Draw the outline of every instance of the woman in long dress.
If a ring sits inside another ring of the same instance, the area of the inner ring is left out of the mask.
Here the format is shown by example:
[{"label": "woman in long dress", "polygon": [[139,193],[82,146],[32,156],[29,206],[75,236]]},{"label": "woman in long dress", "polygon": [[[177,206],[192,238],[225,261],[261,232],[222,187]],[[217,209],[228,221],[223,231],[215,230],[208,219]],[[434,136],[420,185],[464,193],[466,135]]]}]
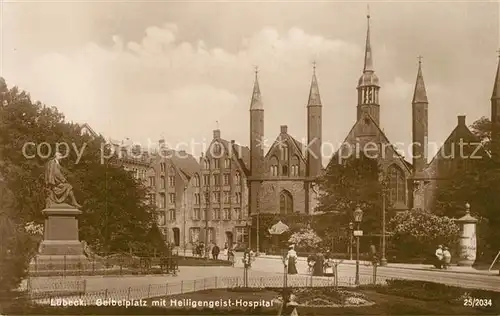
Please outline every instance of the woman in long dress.
[{"label": "woman in long dress", "polygon": [[296,262],[297,260],[297,255],[294,249],[294,245],[290,245],[292,246],[289,246],[289,250],[286,257],[286,261],[288,270],[287,269],[288,274],[297,274]]}]

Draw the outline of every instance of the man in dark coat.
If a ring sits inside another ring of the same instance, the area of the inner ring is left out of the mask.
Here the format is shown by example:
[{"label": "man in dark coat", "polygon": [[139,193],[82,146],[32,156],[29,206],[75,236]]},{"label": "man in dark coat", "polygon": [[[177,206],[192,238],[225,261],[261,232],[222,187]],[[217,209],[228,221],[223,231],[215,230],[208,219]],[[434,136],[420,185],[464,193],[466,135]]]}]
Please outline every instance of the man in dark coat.
[{"label": "man in dark coat", "polygon": [[220,252],[220,247],[219,249],[218,245],[214,245],[214,247],[212,249],[212,255],[214,260],[218,260],[218,256]]},{"label": "man in dark coat", "polygon": [[320,251],[318,251],[318,252],[315,257],[316,257],[316,261],[314,266],[313,269],[313,276],[323,276],[324,272],[324,264],[325,258],[322,252]]}]

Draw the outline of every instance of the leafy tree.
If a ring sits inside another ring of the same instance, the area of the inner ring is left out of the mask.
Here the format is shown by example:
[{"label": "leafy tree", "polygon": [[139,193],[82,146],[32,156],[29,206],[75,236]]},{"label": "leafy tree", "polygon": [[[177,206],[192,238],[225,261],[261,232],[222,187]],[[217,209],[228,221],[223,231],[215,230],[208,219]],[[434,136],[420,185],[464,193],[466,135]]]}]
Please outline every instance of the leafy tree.
[{"label": "leafy tree", "polygon": [[35,243],[30,237],[17,217],[18,213],[16,212],[14,195],[8,190],[4,181],[0,178],[0,272],[0,301],[4,298],[8,297],[7,293],[19,287],[19,284],[26,275],[28,266],[34,243]]},{"label": "leafy tree", "polygon": [[364,212],[362,225],[363,229],[368,232],[379,232],[381,223],[380,223],[382,204],[382,194],[384,186],[381,180],[381,172],[378,160],[361,155],[358,157],[352,156],[342,161],[342,163],[332,163],[327,167],[325,175],[319,181],[321,193],[318,210],[325,213],[334,213],[338,214],[343,226],[347,226],[348,222],[352,220],[352,213],[358,204]]},{"label": "leafy tree", "polygon": [[[45,207],[44,176],[44,167],[47,161],[55,152],[57,143],[64,143],[69,145],[68,157],[61,162],[66,170],[68,181],[73,185],[75,194],[82,207],[83,214],[80,218],[80,238],[87,241],[97,252],[115,252],[128,251],[130,246],[139,249],[147,249],[151,244],[160,246],[164,243],[162,239],[148,240],[148,234],[155,222],[153,207],[147,204],[145,187],[129,173],[117,165],[114,157],[101,161],[103,139],[101,136],[94,138],[81,134],[81,126],[66,122],[63,114],[54,107],[32,102],[29,94],[14,87],[9,92],[9,103],[0,108],[0,156],[3,162],[0,169],[5,178],[7,186],[14,195],[18,219],[23,225],[28,222],[43,223],[43,216],[41,212]],[[46,143],[51,145],[37,153],[34,146],[25,146],[30,142],[36,144]],[[63,155],[67,153],[64,147],[59,147]],[[52,155],[40,156],[48,153],[49,147]],[[81,151],[81,157],[76,153]]]},{"label": "leafy tree", "polygon": [[460,229],[450,218],[433,214],[424,210],[413,210],[396,214],[389,223],[389,227],[394,234],[391,240],[392,247],[396,250],[398,257],[405,258],[419,258],[432,256],[438,244],[449,246],[451,250],[457,245]]},{"label": "leafy tree", "polygon": [[316,249],[319,244],[321,243],[322,239],[318,236],[314,230],[310,229],[304,229],[294,233],[289,238],[288,242],[296,245],[297,250],[304,251],[310,251]]},{"label": "leafy tree", "polygon": [[[478,250],[478,254],[485,253],[485,260],[491,262],[493,256],[497,253],[500,248],[500,233],[497,228],[500,226],[500,214],[498,211],[498,205],[500,205],[500,196],[497,191],[500,186],[500,161],[498,155],[492,154],[492,156],[484,155],[482,159],[475,159],[474,163],[470,163],[465,171],[457,172],[450,181],[442,184],[438,188],[435,208],[438,214],[445,215],[451,217],[461,217],[464,213],[464,205],[468,202],[471,206],[471,213],[479,219],[477,230]],[[483,147],[493,153],[498,152],[498,145],[491,141],[491,123],[488,119],[483,117],[472,124],[471,130],[477,137],[483,141]]]}]

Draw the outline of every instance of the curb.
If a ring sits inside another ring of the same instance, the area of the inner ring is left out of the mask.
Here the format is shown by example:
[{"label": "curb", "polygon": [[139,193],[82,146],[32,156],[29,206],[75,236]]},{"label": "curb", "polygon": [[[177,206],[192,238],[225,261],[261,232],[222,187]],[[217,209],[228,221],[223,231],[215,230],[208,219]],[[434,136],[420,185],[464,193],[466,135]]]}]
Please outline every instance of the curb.
[{"label": "curb", "polygon": [[[489,272],[469,271],[444,270],[433,269],[432,267],[427,268],[421,267],[412,267],[392,266],[389,264],[386,266],[380,266],[377,268],[389,268],[407,270],[431,271],[448,273],[463,274],[477,275],[490,276],[500,276],[500,273],[496,272],[496,270],[490,271]],[[274,259],[279,259],[282,257],[275,256],[277,257],[269,256],[260,256],[257,258]],[[341,264],[355,265],[355,262],[345,262],[345,261]],[[298,257],[300,261],[306,261],[306,258],[302,257]],[[359,260],[361,264],[365,264],[367,262]]]}]

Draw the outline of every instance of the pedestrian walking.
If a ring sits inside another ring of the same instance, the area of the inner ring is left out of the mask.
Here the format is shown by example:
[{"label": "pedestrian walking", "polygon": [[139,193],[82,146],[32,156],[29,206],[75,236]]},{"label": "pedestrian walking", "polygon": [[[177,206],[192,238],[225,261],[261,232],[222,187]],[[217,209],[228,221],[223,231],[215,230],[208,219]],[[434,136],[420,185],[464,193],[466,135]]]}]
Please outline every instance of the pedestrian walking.
[{"label": "pedestrian walking", "polygon": [[443,254],[443,267],[444,269],[448,269],[450,265],[451,259],[451,254],[448,247],[444,247]]},{"label": "pedestrian walking", "polygon": [[295,250],[294,249],[294,245],[290,245],[289,248],[285,261],[287,265],[287,270],[288,274],[297,274],[298,272],[296,266],[297,258],[297,254]]},{"label": "pedestrian walking", "polygon": [[212,252],[213,260],[218,260],[218,256],[220,252],[220,247],[219,249],[218,245],[214,245],[213,249],[212,247]]},{"label": "pedestrian walking", "polygon": [[435,267],[439,269],[442,269],[443,265],[443,258],[444,260],[443,251],[443,246],[441,245],[439,245],[435,252]]}]

